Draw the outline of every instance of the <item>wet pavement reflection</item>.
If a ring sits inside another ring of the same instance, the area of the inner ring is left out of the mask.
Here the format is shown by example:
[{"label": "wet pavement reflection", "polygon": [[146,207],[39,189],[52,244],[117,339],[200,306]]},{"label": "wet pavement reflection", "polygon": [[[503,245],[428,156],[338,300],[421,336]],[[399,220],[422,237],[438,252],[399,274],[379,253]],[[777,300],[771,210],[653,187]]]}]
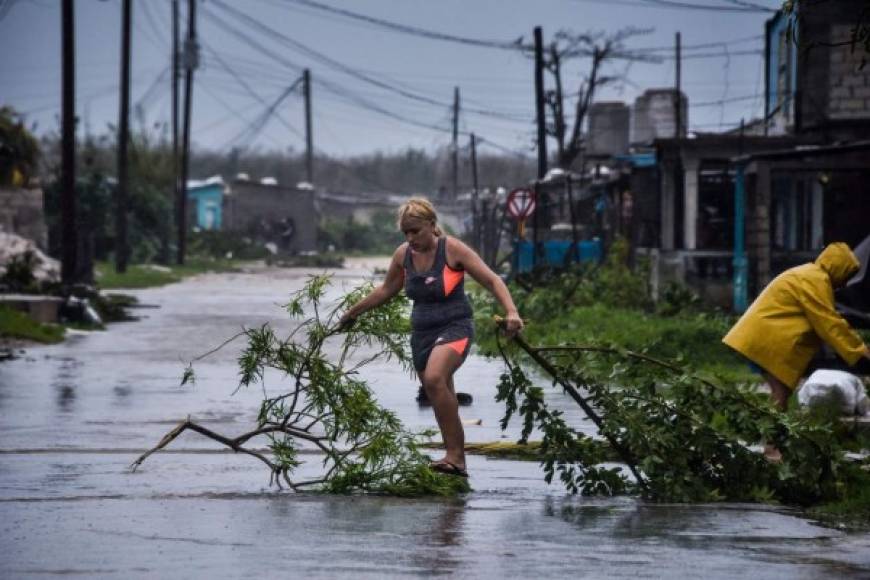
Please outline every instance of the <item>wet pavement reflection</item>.
[{"label": "wet pavement reflection", "polygon": [[[61,345],[30,348],[26,357],[0,364],[0,578],[78,577],[197,577],[282,576],[319,578],[439,575],[490,578],[562,577],[599,578],[783,578],[870,578],[870,536],[821,527],[794,510],[754,505],[654,505],[627,498],[595,499],[568,496],[558,486],[547,486],[536,463],[469,458],[474,492],[456,500],[414,500],[377,497],[339,497],[283,492],[270,487],[259,462],[227,452],[195,434],[182,436],[167,452],[154,455],[139,472],[129,473],[130,462],[186,415],[227,434],[241,433],[254,421],[262,393],[258,388],[236,392],[238,342],[198,364],[195,386],[178,386],[185,361],[208,350],[245,327],[270,322],[285,332],[292,327],[279,305],[304,282],[305,271],[272,270],[198,277],[172,286],[135,292],[141,301],[161,308],[142,310],[142,321],[115,325],[103,333],[78,333]],[[501,364],[472,356],[456,378],[458,388],[475,396],[474,405],[462,409],[464,419],[481,419],[481,425],[467,427],[468,441],[515,440],[518,426],[503,434],[497,425],[502,413],[493,396]],[[394,364],[367,369],[366,375],[379,399],[413,429],[435,427],[431,409],[416,406],[416,382]],[[336,279],[335,298],[367,273],[343,270]],[[555,391],[548,396],[582,429],[587,429],[570,402]],[[318,456],[305,453],[302,474],[318,472]],[[266,378],[266,392],[281,392],[280,376]]]}]

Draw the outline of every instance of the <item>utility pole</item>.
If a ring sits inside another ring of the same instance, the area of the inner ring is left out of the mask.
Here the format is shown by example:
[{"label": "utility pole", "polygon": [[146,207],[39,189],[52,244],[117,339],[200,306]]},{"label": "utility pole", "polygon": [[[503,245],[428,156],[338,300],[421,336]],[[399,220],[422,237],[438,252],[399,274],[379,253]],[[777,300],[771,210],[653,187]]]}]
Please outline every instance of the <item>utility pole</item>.
[{"label": "utility pole", "polygon": [[129,115],[130,93],[131,23],[131,0],[123,0],[122,6],[121,73],[121,83],[118,131],[117,173],[118,179],[115,202],[116,206],[116,221],[115,270],[119,273],[126,273],[127,265],[128,244],[127,217],[127,203],[129,179],[128,168]]},{"label": "utility pole", "polygon": [[683,136],[682,117],[681,86],[681,33],[677,31],[675,43],[675,94],[674,99],[675,121],[675,138],[679,139]]},{"label": "utility pole", "polygon": [[305,69],[303,73],[303,88],[305,107],[306,150],[306,174],[308,183],[313,184],[314,180],[313,169],[313,146],[312,123],[311,91],[310,70]]},{"label": "utility pole", "polygon": [[[546,125],[545,109],[543,41],[542,28],[539,26],[534,28],[535,58],[535,91],[537,130],[538,153],[538,181],[542,180],[547,172]],[[532,264],[533,269],[537,266],[539,231],[539,216],[542,210],[542,204],[540,199],[537,200],[537,208],[533,215],[533,241]]]},{"label": "utility pole", "polygon": [[184,263],[186,247],[187,207],[187,186],[190,145],[191,113],[194,70],[198,65],[198,46],[196,38],[196,0],[188,0],[188,34],[185,42],[184,57],[184,66],[186,71],[182,151],[179,208],[177,213],[178,241],[178,249],[177,262],[180,266]]},{"label": "utility pole", "polygon": [[545,102],[544,91],[544,74],[543,43],[542,28],[539,26],[534,28],[535,61],[535,91],[537,134],[538,162],[538,179],[542,179],[546,175],[547,167]]},{"label": "utility pole", "polygon": [[62,254],[62,284],[68,288],[78,280],[77,256],[76,203],[75,180],[75,50],[74,27],[74,0],[63,0],[62,9],[62,135],[61,201]]},{"label": "utility pole", "polygon": [[481,238],[480,234],[481,228],[480,217],[480,213],[478,205],[479,201],[478,176],[478,171],[476,151],[476,138],[473,132],[470,135],[471,160],[472,170],[472,183],[473,187],[472,194],[472,213],[473,235],[473,244],[477,252],[481,253]]},{"label": "utility pole", "polygon": [[[179,0],[172,0],[172,79],[171,83],[172,91],[171,116],[172,132],[172,161],[173,193],[176,209],[176,221],[181,212],[180,207],[181,194],[179,168],[179,97],[180,51]],[[167,261],[171,259],[167,250],[165,257]]]},{"label": "utility pole", "polygon": [[458,127],[459,121],[460,99],[459,87],[455,87],[454,94],[453,117],[452,150],[452,196],[454,202],[458,197],[458,191],[459,187],[458,182]]}]

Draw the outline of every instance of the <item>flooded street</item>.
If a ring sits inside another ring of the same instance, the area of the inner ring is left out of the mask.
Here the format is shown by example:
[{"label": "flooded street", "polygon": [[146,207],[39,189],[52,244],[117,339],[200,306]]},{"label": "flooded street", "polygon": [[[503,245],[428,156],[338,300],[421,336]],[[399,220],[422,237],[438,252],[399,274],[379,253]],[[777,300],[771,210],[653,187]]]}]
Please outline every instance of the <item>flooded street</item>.
[{"label": "flooded street", "polygon": [[[537,463],[468,458],[473,492],[458,500],[418,500],[297,494],[268,487],[268,474],[256,459],[226,452],[213,441],[188,432],[131,474],[128,465],[186,416],[229,436],[244,432],[254,423],[262,393],[260,386],[233,393],[237,385],[236,357],[243,343],[238,341],[196,364],[196,385],[178,386],[186,361],[215,347],[244,327],[269,322],[283,332],[293,327],[280,305],[305,282],[306,270],[261,270],[248,273],[210,274],[165,287],[134,292],[147,307],[136,311],[142,321],[112,325],[106,332],[78,333],[60,345],[30,348],[23,358],[0,364],[0,578],[81,577],[196,577],[283,576],[311,578],[453,575],[458,577],[705,578],[870,578],[870,536],[823,528],[791,509],[751,505],[660,505],[625,498],[591,499],[567,495],[560,486],[546,486]],[[457,389],[473,394],[474,404],[461,410],[463,418],[482,422],[465,430],[468,442],[516,440],[518,424],[503,435],[498,425],[503,410],[493,399],[501,364],[472,355],[457,376]],[[436,426],[431,410],[415,404],[416,383],[397,363],[367,366],[364,373],[381,403],[394,411],[413,430]],[[370,269],[338,270],[330,296],[335,297],[361,281]],[[584,429],[574,405],[553,391],[551,399]],[[317,473],[321,457],[306,453],[300,473]],[[267,375],[265,389],[280,393],[281,377]]]}]

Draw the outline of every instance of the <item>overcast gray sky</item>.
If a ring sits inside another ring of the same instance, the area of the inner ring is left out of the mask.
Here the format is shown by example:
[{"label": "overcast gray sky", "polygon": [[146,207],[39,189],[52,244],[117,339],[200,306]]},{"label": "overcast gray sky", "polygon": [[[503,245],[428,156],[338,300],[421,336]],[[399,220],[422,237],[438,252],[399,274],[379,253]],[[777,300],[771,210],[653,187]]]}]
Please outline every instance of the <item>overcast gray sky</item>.
[{"label": "overcast gray sky", "polygon": [[[452,87],[459,85],[464,108],[460,127],[503,147],[529,152],[534,134],[533,62],[520,52],[443,41],[397,32],[290,0],[203,0],[199,5],[198,31],[202,46],[201,68],[195,72],[193,146],[224,151],[235,145],[273,149],[304,149],[303,101],[298,91],[289,95],[256,135],[250,129],[307,66],[312,71],[315,145],[319,151],[340,156],[417,147],[431,150],[450,143]],[[613,70],[627,73],[627,83],[603,91],[599,100],[632,100],[646,89],[674,84],[674,32],[681,31],[684,49],[683,86],[690,100],[689,129],[713,131],[762,114],[764,22],[772,13],[694,9],[700,7],[780,6],[776,0],[315,0],[321,4],[419,28],[467,38],[508,41],[521,37],[530,42],[534,25],[542,25],[546,42],[559,30],[613,32],[627,27],[652,28],[651,33],[631,39],[627,45],[667,58],[660,64],[616,63]],[[0,103],[22,111],[40,133],[57,129],[60,103],[60,0],[0,0]],[[108,124],[117,122],[121,0],[76,0],[77,110],[83,121],[82,132],[104,133]],[[171,0],[134,0],[132,93],[148,124],[169,123]],[[567,72],[566,89],[575,89],[587,62],[579,59]],[[347,73],[342,65],[392,89],[384,89]],[[399,94],[398,90],[437,101],[430,104]],[[232,12],[235,7],[251,20]]]}]

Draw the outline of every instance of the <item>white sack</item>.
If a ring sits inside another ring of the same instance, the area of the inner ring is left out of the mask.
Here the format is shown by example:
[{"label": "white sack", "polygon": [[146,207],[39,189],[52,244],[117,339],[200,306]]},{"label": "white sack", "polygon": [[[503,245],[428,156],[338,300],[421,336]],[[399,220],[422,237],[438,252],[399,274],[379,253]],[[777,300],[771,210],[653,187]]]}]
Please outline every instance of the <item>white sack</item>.
[{"label": "white sack", "polygon": [[857,376],[844,371],[822,369],[814,371],[798,391],[798,401],[800,405],[810,407],[833,404],[837,406],[843,415],[850,416],[867,414],[870,409],[870,400],[867,395],[863,383]]}]

